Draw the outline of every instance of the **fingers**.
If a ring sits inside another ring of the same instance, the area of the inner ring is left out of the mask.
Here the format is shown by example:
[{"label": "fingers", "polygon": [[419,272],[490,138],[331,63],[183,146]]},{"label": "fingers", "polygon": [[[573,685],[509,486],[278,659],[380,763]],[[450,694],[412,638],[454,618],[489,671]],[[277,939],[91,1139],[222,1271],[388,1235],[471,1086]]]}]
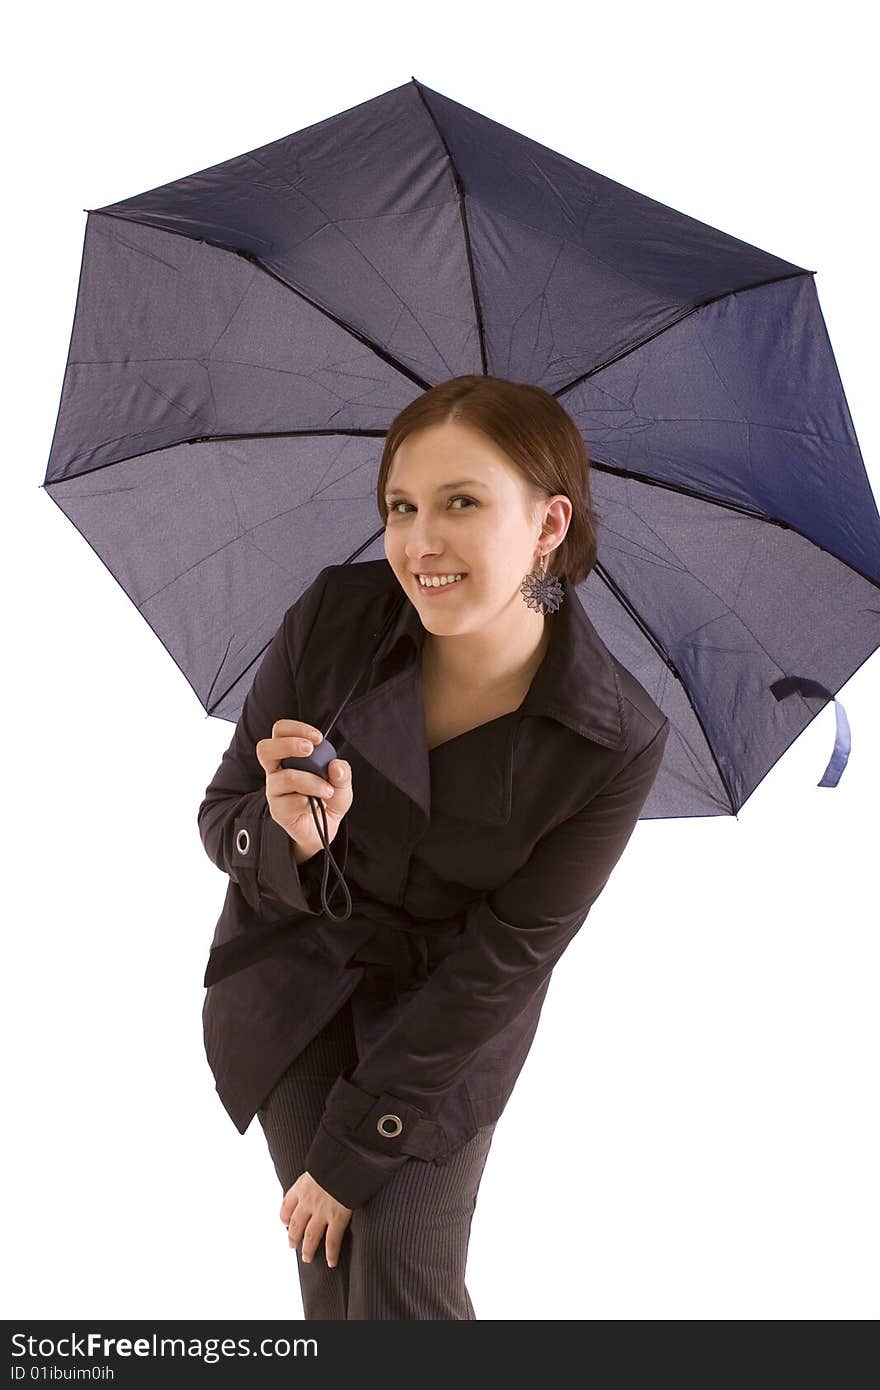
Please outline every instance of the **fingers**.
[{"label": "fingers", "polygon": [[300,1255],[304,1263],[310,1263],[314,1257],[323,1237],[326,1226],[326,1219],[315,1213],[305,1226],[302,1236]]},{"label": "fingers", "polygon": [[301,721],[286,719],[281,719],[274,722],[272,730],[272,738],[298,737],[309,739],[314,743],[320,742],[323,737],[322,732],[313,725]]},{"label": "fingers", "polygon": [[337,789],[342,791],[351,787],[351,768],[344,760],[333,759],[328,766],[329,781],[316,773],[301,769],[281,768],[267,773],[266,782],[267,793],[273,797],[293,794],[321,796],[330,801]]},{"label": "fingers", "polygon": [[332,781],[327,781],[318,774],[301,769],[280,768],[276,771],[268,772],[266,780],[267,793],[274,797],[295,794],[306,796],[312,795],[332,799],[335,789]]},{"label": "fingers", "polygon": [[[293,1248],[300,1246],[300,1257],[304,1263],[311,1263],[321,1243],[327,1224],[327,1219],[316,1212],[307,1219],[307,1212],[302,1209],[294,1214],[288,1229],[288,1243]],[[334,1256],[334,1265],[338,1256]]]},{"label": "fingers", "polygon": [[298,1204],[300,1199],[294,1185],[286,1193],[283,1200],[280,1211],[280,1219],[285,1226],[288,1226],[294,1211]]},{"label": "fingers", "polygon": [[304,1263],[311,1263],[315,1257],[323,1239],[325,1244],[325,1254],[328,1267],[335,1268],[339,1262],[344,1235],[352,1215],[350,1210],[331,1200],[332,1210],[328,1210],[326,1194],[322,1194],[325,1200],[314,1205],[307,1192],[303,1194],[297,1192],[294,1187],[289,1190],[282,1203],[280,1213],[281,1220],[287,1227],[288,1244],[292,1248],[300,1247],[300,1257]]},{"label": "fingers", "polygon": [[333,1269],[339,1262],[343,1237],[348,1223],[347,1222],[332,1222],[328,1225],[325,1243],[327,1266]]},{"label": "fingers", "polygon": [[[339,1261],[343,1237],[349,1221],[328,1221],[326,1217],[315,1213],[304,1227],[300,1256],[304,1263],[311,1263],[318,1252],[323,1238],[326,1262],[329,1268],[335,1268]],[[297,1242],[289,1237],[289,1242],[295,1246]]]},{"label": "fingers", "polygon": [[259,740],[255,746],[255,753],[260,764],[268,774],[279,769],[281,758],[296,756],[308,756],[323,738],[322,732],[313,726],[301,721],[281,719],[274,722],[271,737]]}]

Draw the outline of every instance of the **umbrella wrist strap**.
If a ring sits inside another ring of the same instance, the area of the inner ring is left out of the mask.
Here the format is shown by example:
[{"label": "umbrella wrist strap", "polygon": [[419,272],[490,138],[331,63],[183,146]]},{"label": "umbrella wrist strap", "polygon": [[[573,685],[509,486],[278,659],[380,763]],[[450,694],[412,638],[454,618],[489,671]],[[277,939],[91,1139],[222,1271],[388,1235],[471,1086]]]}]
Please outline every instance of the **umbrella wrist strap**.
[{"label": "umbrella wrist strap", "polygon": [[[323,871],[321,885],[321,903],[323,912],[334,921],[347,920],[352,912],[352,898],[343,874],[331,851],[328,833],[326,808],[322,798],[309,795],[308,800],[312,814],[324,851]],[[331,897],[338,885],[342,888],[346,904],[344,911],[340,914],[334,913],[330,908],[327,893],[329,870],[332,865],[337,881],[331,892]],[[320,820],[316,808],[320,808]]]}]

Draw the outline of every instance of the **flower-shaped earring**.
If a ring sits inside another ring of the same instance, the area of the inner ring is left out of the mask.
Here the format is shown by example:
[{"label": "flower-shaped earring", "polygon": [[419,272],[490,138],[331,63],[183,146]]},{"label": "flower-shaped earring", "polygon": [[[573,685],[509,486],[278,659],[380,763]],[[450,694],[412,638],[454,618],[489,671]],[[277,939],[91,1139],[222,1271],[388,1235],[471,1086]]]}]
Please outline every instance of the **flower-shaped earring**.
[{"label": "flower-shaped earring", "polygon": [[545,572],[546,556],[542,555],[540,561],[540,569],[531,571],[525,577],[520,588],[527,605],[531,608],[544,614],[553,613],[559,608],[564,598],[564,590],[558,578]]}]

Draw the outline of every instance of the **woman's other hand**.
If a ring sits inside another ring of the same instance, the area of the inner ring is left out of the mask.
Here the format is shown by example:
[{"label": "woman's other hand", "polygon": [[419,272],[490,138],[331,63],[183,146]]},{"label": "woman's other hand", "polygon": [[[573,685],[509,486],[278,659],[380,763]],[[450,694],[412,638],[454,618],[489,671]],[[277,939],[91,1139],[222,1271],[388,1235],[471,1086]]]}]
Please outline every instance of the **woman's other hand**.
[{"label": "woman's other hand", "polygon": [[282,1223],[287,1226],[289,1246],[295,1248],[302,1242],[300,1253],[303,1262],[311,1262],[326,1233],[326,1259],[329,1267],[335,1267],[339,1259],[343,1237],[353,1211],[336,1200],[305,1171],[284,1196],[280,1213]]}]

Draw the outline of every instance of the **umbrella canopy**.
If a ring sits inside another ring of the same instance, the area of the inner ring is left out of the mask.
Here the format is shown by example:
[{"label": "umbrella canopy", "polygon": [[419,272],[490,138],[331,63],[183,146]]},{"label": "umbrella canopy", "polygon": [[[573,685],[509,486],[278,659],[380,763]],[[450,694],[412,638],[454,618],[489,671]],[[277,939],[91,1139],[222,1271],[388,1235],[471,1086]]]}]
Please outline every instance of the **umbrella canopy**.
[{"label": "umbrella canopy", "polygon": [[[810,272],[641,195],[435,92],[412,81],[252,152],[103,208],[88,210],[73,330],[44,487],[115,576],[181,669],[207,713],[236,721],[258,664],[285,611],[325,565],[383,557],[374,490],[383,437],[391,420],[414,396],[451,377],[477,372],[535,384],[554,394],[580,428],[593,463],[592,492],[598,515],[598,563],[577,593],[606,644],[668,714],[673,727],[652,802],[663,816],[734,814],[796,737],[880,644],[880,523]],[[847,758],[848,732],[838,704],[838,742],[822,785],[834,785]]]}]

